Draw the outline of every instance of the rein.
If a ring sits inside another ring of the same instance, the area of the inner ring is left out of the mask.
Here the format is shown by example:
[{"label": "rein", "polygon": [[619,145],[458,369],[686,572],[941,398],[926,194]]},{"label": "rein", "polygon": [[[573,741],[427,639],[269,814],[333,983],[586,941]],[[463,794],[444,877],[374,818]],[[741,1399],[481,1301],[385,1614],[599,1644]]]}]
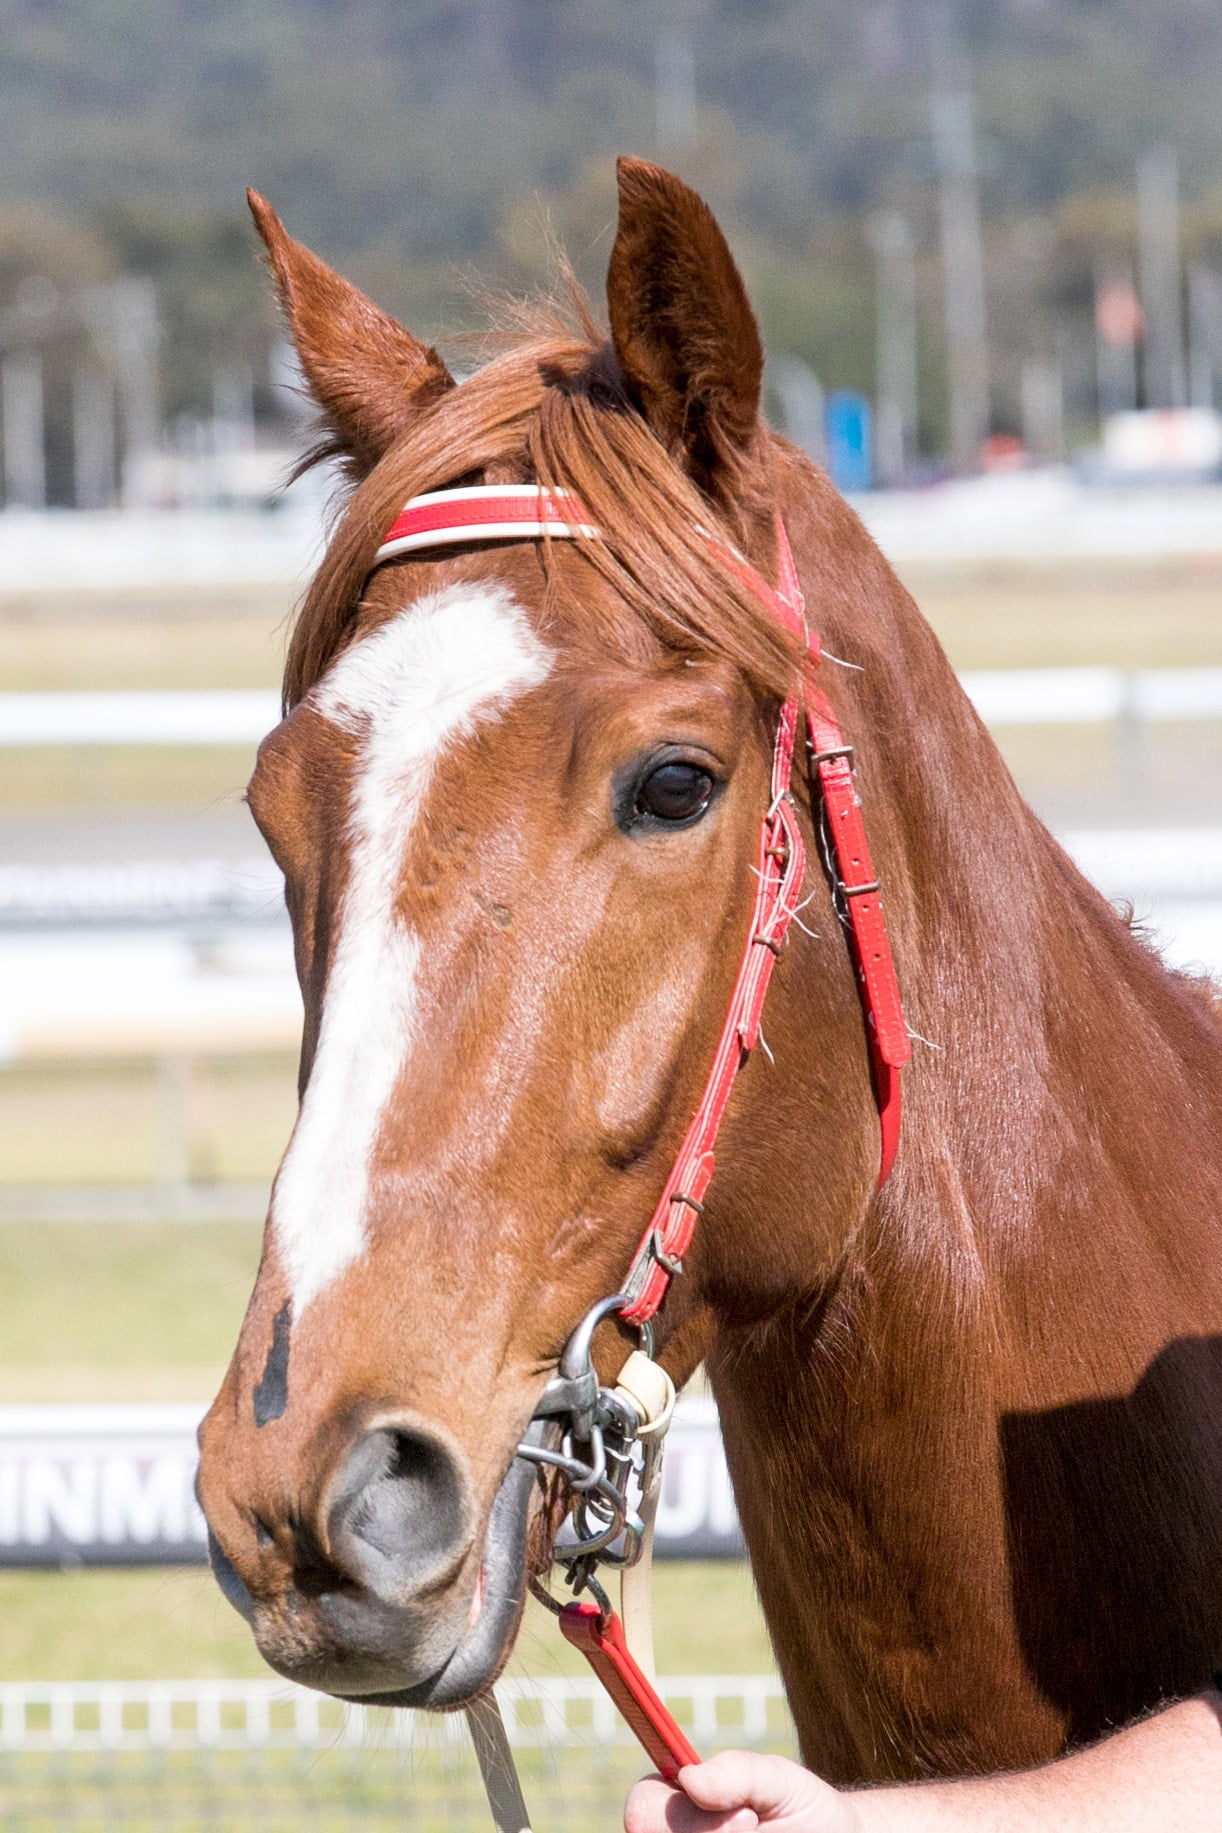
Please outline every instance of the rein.
[{"label": "rein", "polygon": [[[848,935],[866,1027],[880,1131],[879,1187],[889,1175],[898,1148],[901,1119],[900,1071],[911,1053],[886,925],[853,777],[853,746],[846,744],[831,704],[812,678],[821,655],[818,637],[807,627],[803,596],[783,521],[777,514],[778,582],[774,588],[730,545],[703,530],[714,557],[806,646],[807,663],[780,710],[773,750],[769,804],[761,822],[755,870],[757,881],[748,939],[703,1095],[619,1293],[596,1304],[573,1332],[533,1417],[560,1426],[560,1448],[524,1442],[518,1455],[559,1470],[571,1490],[574,1539],[556,1552],[572,1587],[598,1600],[560,1605],[539,1586],[535,1594],[558,1615],[565,1637],[582,1650],[660,1771],[672,1780],[684,1764],[699,1760],[653,1687],[648,1581],[653,1519],[660,1491],[662,1445],[675,1400],[669,1377],[652,1359],[652,1324],[690,1244],[715,1167],[714,1146],[739,1071],[757,1042],[769,981],[798,907],[807,862],[791,790],[795,748],[803,730],[813,784],[818,784],[834,900]],[[410,500],[374,555],[373,568],[402,555],[432,548],[533,539],[599,539],[601,532],[573,493],[534,486],[498,485],[436,491]],[[519,1833],[529,1825],[504,1728],[490,1693],[467,1711],[494,1819],[500,1833]],[[641,1331],[642,1348],[629,1356],[612,1389],[600,1383],[590,1354],[594,1330],[612,1314]],[[623,1568],[624,1616],[642,1651],[642,1664],[632,1657],[620,1623],[594,1574],[599,1561]],[[629,1499],[630,1480],[640,1494],[635,1509]]]}]

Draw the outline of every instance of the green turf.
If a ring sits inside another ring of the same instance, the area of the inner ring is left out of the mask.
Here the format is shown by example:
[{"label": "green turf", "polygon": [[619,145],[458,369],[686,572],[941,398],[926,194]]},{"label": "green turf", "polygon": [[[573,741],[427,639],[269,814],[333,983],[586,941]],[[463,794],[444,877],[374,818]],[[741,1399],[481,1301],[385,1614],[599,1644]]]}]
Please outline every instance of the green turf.
[{"label": "green turf", "polygon": [[[41,1679],[243,1678],[268,1675],[246,1625],[224,1600],[206,1569],[149,1568],[78,1571],[0,1571],[0,1680]],[[773,1669],[769,1645],[747,1566],[739,1562],[657,1562],[655,1590],[655,1630],[660,1666],[668,1673],[762,1673]],[[508,1672],[536,1676],[584,1673],[584,1660],[563,1640],[552,1618],[531,1600]]]},{"label": "green turf", "polygon": [[[148,1377],[161,1367],[219,1371],[228,1360],[254,1279],[261,1233],[255,1224],[229,1223],[0,1224],[0,1354],[5,1369],[33,1374],[70,1367],[80,1371],[80,1400],[90,1399],[88,1371],[132,1371],[147,1394]],[[113,1382],[107,1397],[116,1399]]]},{"label": "green turf", "polygon": [[1211,558],[1162,562],[1083,562],[1070,565],[910,566],[899,569],[957,668],[965,669],[1112,664],[1131,668],[1222,664],[1222,563]]},{"label": "green turf", "polygon": [[147,615],[133,617],[120,605],[114,615],[76,616],[38,614],[34,606],[25,617],[16,615],[8,604],[0,609],[0,685],[5,690],[136,688],[275,688],[279,686],[290,594],[251,593],[241,608],[225,601],[215,606],[218,615],[191,615],[189,605],[169,606],[170,615],[157,615],[158,605],[149,605]]},{"label": "green turf", "polygon": [[[0,1069],[0,1184],[143,1184],[156,1176],[158,1095],[155,1065],[147,1061],[101,1061],[12,1064]],[[191,1063],[185,1104],[186,1156],[192,1179],[203,1184],[227,1181],[269,1183],[287,1142],[296,1110],[296,1058],[290,1053],[199,1059]]]},{"label": "green turf", "polygon": [[[217,597],[207,594],[168,594],[137,605],[135,616],[123,601],[116,601],[109,616],[99,608],[76,615],[61,600],[6,600],[0,607],[0,690],[278,688],[292,595],[286,590],[255,589]],[[250,775],[254,746],[227,747],[57,746],[7,750],[0,760],[0,814],[34,814],[60,808],[205,808],[239,798]]]},{"label": "green turf", "polygon": [[6,749],[0,760],[0,815],[33,815],[61,809],[181,809],[185,815],[240,801],[254,765],[255,745],[244,746],[54,746]]},{"label": "green turf", "polygon": [[[490,1833],[489,1813],[465,1734],[453,1748],[442,1745],[442,1730],[435,1729],[423,1748],[382,1748],[75,1755],[0,1757],[0,1819],[7,1833],[96,1833],[121,1827],[127,1833],[404,1833]],[[532,1824],[543,1833],[606,1833],[620,1825],[626,1793],[650,1766],[638,1749],[603,1745],[590,1733],[579,1748],[522,1751],[518,1766]],[[761,1747],[796,1756],[792,1731],[778,1709]],[[713,1742],[720,1747],[743,1744],[744,1738],[727,1724]]]}]

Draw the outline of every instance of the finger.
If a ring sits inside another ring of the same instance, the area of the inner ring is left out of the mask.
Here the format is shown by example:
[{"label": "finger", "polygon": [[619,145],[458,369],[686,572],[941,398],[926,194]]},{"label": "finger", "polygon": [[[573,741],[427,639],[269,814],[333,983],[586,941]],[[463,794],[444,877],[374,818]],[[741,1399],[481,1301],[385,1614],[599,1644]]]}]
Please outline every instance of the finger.
[{"label": "finger", "polygon": [[628,1797],[624,1815],[625,1833],[754,1833],[759,1825],[758,1816],[748,1808],[709,1813],[694,1805],[684,1791],[673,1787],[658,1777],[651,1777],[635,1785]]},{"label": "finger", "polygon": [[681,1788],[698,1807],[709,1813],[724,1813],[741,1808],[753,1809],[761,1819],[774,1819],[810,1804],[824,1786],[801,1767],[781,1757],[739,1750],[720,1752],[706,1763],[687,1767],[678,1775]]},{"label": "finger", "polygon": [[666,1809],[668,1800],[677,1792],[659,1777],[653,1776],[640,1781],[631,1789],[625,1805],[624,1818],[625,1833],[667,1833]]}]

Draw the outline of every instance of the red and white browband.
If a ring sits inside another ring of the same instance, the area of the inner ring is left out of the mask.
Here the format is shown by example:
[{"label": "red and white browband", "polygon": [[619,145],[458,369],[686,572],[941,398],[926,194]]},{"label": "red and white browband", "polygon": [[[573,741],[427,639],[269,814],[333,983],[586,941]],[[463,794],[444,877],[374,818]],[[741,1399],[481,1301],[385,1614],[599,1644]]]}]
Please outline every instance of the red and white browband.
[{"label": "red and white browband", "polygon": [[600,531],[591,523],[582,505],[567,492],[547,492],[533,486],[493,485],[433,492],[413,498],[397,517],[374,557],[375,566],[405,553],[438,546],[548,537],[558,538],[597,537]]},{"label": "red and white browband", "polygon": [[[755,898],[745,951],[703,1095],[623,1287],[630,1301],[620,1312],[625,1322],[643,1324],[654,1317],[689,1245],[714,1168],[714,1144],[739,1070],[756,1042],[769,981],[798,904],[805,871],[805,852],[790,793],[794,749],[804,711],[810,763],[819,784],[835,872],[835,893],[847,921],[865,1019],[881,1133],[879,1185],[890,1171],[899,1141],[901,1106],[899,1071],[912,1054],[879,894],[852,774],[852,747],[846,745],[830,702],[809,680],[792,692],[781,708],[774,747],[770,804],[760,827]],[[437,491],[409,501],[374,556],[374,566],[404,554],[449,545],[542,538],[599,538],[600,532],[574,494],[531,486],[501,485]],[[819,641],[806,625],[803,598],[784,524],[777,515],[778,585],[774,588],[736,551],[712,535],[705,536],[718,560],[807,646],[813,663],[819,660]]]}]

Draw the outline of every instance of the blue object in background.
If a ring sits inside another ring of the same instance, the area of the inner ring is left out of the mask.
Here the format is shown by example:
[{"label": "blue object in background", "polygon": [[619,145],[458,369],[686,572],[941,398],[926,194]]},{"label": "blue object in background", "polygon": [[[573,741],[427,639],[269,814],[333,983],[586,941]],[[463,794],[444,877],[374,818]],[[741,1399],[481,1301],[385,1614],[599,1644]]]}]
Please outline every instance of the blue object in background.
[{"label": "blue object in background", "polygon": [[867,491],[872,485],[872,414],[868,398],[855,391],[840,388],[829,395],[826,410],[826,436],[828,469],[835,484],[844,492]]}]

